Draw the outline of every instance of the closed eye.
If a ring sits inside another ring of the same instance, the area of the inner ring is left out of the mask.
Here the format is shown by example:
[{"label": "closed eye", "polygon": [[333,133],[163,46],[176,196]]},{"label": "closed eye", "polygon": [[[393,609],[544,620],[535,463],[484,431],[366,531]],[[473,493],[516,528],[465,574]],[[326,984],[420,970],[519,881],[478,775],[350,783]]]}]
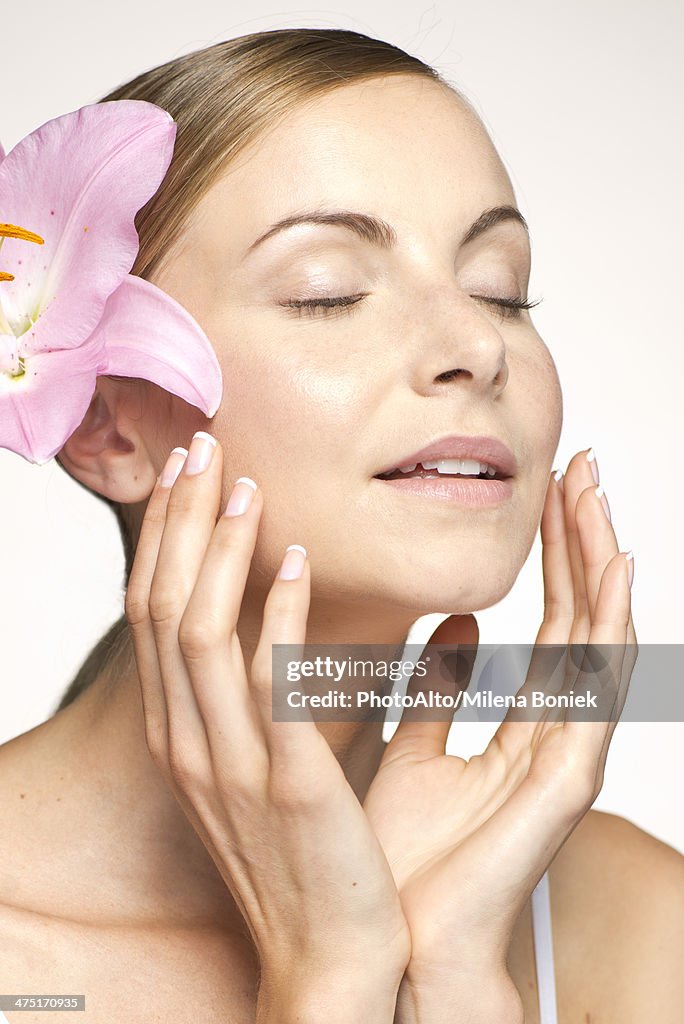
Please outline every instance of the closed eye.
[{"label": "closed eye", "polygon": [[484,296],[471,295],[471,298],[484,303],[495,306],[500,315],[504,319],[519,319],[521,311],[530,309],[540,304],[541,299],[534,301],[530,301],[526,299],[512,298],[499,298]]},{"label": "closed eye", "polygon": [[321,309],[329,314],[330,310],[347,308],[356,305],[361,299],[365,298],[367,293],[355,296],[332,297],[305,299],[303,300],[291,299],[281,305],[292,310],[298,315],[316,315],[316,310]]},{"label": "closed eye", "polygon": [[[301,300],[293,298],[279,305],[291,309],[299,316],[306,315],[317,315],[317,310],[322,310],[324,315],[330,315],[331,311],[338,310],[342,311],[358,304],[368,293],[350,296],[315,298]],[[519,318],[522,310],[528,310],[538,305],[542,300],[531,301],[514,297],[504,298],[486,296],[470,295],[475,300],[497,307],[503,319],[512,319]]]}]

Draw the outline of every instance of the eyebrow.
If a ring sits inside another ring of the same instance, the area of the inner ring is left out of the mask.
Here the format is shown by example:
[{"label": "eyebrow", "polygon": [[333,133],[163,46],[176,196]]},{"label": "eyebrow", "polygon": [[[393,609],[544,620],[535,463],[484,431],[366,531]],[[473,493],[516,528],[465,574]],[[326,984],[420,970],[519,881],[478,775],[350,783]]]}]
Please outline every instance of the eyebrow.
[{"label": "eyebrow", "polygon": [[[258,246],[276,234],[299,224],[336,225],[350,230],[363,240],[381,248],[390,249],[396,245],[397,237],[395,229],[384,220],[367,214],[346,210],[317,211],[313,210],[286,217],[271,226],[249,246],[244,255],[248,255]],[[509,205],[503,205],[484,210],[465,232],[460,245],[467,244],[494,226],[505,221],[513,221],[522,225],[527,232],[528,226],[526,220],[517,208]]]}]

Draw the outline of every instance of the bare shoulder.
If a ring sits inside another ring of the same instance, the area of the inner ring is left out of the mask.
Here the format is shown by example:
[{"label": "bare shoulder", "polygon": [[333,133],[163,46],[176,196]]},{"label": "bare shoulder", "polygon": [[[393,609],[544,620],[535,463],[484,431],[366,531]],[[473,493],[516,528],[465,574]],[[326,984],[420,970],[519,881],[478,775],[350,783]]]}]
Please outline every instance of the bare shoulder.
[{"label": "bare shoulder", "polygon": [[680,1022],[684,997],[684,979],[681,965],[684,960],[684,856],[623,817],[590,810],[566,842],[549,869],[555,949],[558,966],[559,1004],[572,1010],[567,1018],[587,1022],[630,1024],[656,1018],[662,1024]]}]

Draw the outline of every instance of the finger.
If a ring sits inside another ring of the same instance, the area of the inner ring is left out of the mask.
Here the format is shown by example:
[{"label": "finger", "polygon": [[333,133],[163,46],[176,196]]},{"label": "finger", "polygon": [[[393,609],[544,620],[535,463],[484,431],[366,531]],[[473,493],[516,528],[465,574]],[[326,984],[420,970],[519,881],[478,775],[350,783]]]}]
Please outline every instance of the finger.
[{"label": "finger", "polygon": [[171,490],[166,509],[166,518],[150,592],[150,614],[156,642],[168,717],[170,759],[182,750],[184,757],[196,756],[200,758],[208,756],[208,741],[204,722],[197,703],[192,684],[179,643],[179,626],[194,587],[206,549],[214,529],[220,497],[222,473],[222,450],[214,438],[201,430],[194,435],[181,471]]},{"label": "finger", "polygon": [[[577,664],[581,655],[581,646],[586,643],[591,626],[591,614],[576,514],[577,504],[581,493],[588,487],[596,487],[598,483],[598,468],[594,452],[590,449],[576,453],[569,463],[564,482],[564,505],[568,553],[573,582],[574,617],[567,643],[571,645],[566,663],[566,671],[563,690],[567,692],[574,688],[579,670]],[[563,709],[552,709],[547,716],[547,721],[564,720]]]},{"label": "finger", "polygon": [[229,760],[235,770],[239,766],[258,772],[257,758],[264,756],[263,769],[267,767],[263,730],[250,693],[237,626],[256,543],[263,506],[263,494],[251,478],[241,477],[235,483],[224,513],[219,517],[206,550],[196,581],[179,626],[179,642],[198,706],[205,724],[212,760],[220,759],[225,767]]},{"label": "finger", "polygon": [[[599,485],[586,488],[579,495],[575,511],[581,553],[584,566],[585,586],[591,619],[593,616],[601,577],[608,562],[618,551],[619,546],[611,519],[610,509],[603,487]],[[628,644],[636,645],[636,637],[631,612],[628,627]],[[599,515],[599,507],[604,515]]]},{"label": "finger", "polygon": [[570,461],[564,480],[564,498],[568,551],[574,586],[575,615],[569,643],[585,643],[589,633],[591,622],[582,555],[576,518],[576,505],[582,491],[591,486],[597,486],[591,467],[596,467],[596,460],[593,456],[593,449],[577,453]]},{"label": "finger", "polygon": [[282,702],[288,693],[295,692],[280,679],[273,679],[273,645],[278,644],[291,645],[287,660],[299,660],[306,640],[307,621],[310,604],[310,566],[306,551],[301,545],[290,545],[284,554],[280,567],[265,601],[261,632],[249,671],[249,687],[260,715],[266,738],[266,744],[273,773],[286,772],[295,779],[300,772],[309,772],[321,756],[333,756],[328,745],[319,732],[308,707],[305,703],[292,713],[295,720],[281,720],[288,717],[288,705]]},{"label": "finger", "polygon": [[[534,690],[555,693],[571,686],[576,673],[571,661],[565,657],[575,622],[576,608],[575,582],[570,557],[570,545],[567,528],[564,477],[558,472],[552,475],[541,524],[543,585],[544,589],[544,616],[536,638],[525,683],[521,693],[525,695]],[[560,709],[548,709],[537,715],[531,723],[533,729],[541,723],[544,727],[562,718]],[[523,730],[516,729],[518,739],[524,738]],[[537,734],[537,742],[543,733],[543,727]]]},{"label": "finger", "polygon": [[589,652],[596,647],[593,659],[588,658],[578,678],[578,691],[597,694],[599,702],[595,721],[568,721],[565,726],[583,757],[590,758],[593,754],[599,762],[601,777],[609,741],[623,708],[635,659],[627,656],[628,630],[630,618],[631,592],[629,577],[629,560],[623,552],[618,552],[609,562],[601,577],[589,642]]},{"label": "finger", "polygon": [[608,563],[618,551],[618,545],[614,530],[606,510],[607,504],[602,488],[592,484],[580,493],[576,504],[575,518],[584,574],[585,588],[590,618],[593,623],[601,578]]},{"label": "finger", "polygon": [[[581,592],[580,604],[587,614],[591,629],[601,577],[609,561],[618,551],[617,542],[607,511],[607,503],[601,487],[597,487],[592,480],[592,484],[581,491],[575,504],[574,522],[580,554],[583,577],[583,585],[579,588]],[[569,635],[565,675],[560,686],[555,688],[553,692],[565,695],[578,692],[578,679],[585,654],[585,625],[578,626],[573,622]],[[545,721],[564,721],[567,709],[561,706],[550,711]],[[573,590],[576,590],[575,577],[571,574],[573,581]]]},{"label": "finger", "polygon": [[566,644],[570,634],[575,613],[574,584],[570,561],[566,526],[563,478],[559,471],[551,475],[541,519],[540,530],[542,545],[542,564],[544,595],[544,616],[536,638],[536,644]]},{"label": "finger", "polygon": [[[412,706],[418,693],[437,694],[444,698],[455,698],[458,690],[468,690],[476,657],[479,637],[479,628],[473,615],[451,615],[436,628],[426,646],[426,652],[434,645],[425,675],[418,675],[414,670],[407,687],[408,706],[404,707],[400,721],[383,754],[382,763],[386,765],[399,757],[422,760],[444,754],[455,710],[446,703],[441,707]],[[438,651],[443,644],[447,651]]]},{"label": "finger", "polygon": [[149,611],[149,598],[152,580],[157,562],[165,521],[170,488],[187,455],[187,449],[179,447],[172,451],[149,499],[142,525],[125,596],[125,613],[130,628],[142,698],[147,743],[150,750],[161,764],[168,760],[168,716],[155,638]]},{"label": "finger", "polygon": [[510,770],[523,752],[528,751],[533,740],[541,738],[543,724],[554,717],[542,710],[533,715],[529,709],[532,691],[560,689],[565,673],[565,653],[575,616],[574,582],[570,564],[566,528],[563,478],[561,472],[555,472],[550,476],[540,525],[544,595],[544,616],[536,637],[524,683],[516,694],[525,699],[528,707],[511,707],[486,748],[485,755],[496,756],[502,753]]},{"label": "finger", "polygon": [[[582,490],[575,505],[575,518],[584,572],[585,586],[590,618],[593,624],[595,618],[599,589],[605,571],[610,561],[618,552],[618,543],[612,523],[610,509],[602,485],[595,486],[592,480],[592,485]],[[622,670],[629,676],[637,655],[630,653],[636,645],[636,637],[633,624],[630,605],[625,642],[628,646],[627,658],[631,660],[631,667],[627,673],[626,666]],[[616,723],[612,722],[611,735]],[[580,680],[575,680],[573,685],[578,685]]]}]

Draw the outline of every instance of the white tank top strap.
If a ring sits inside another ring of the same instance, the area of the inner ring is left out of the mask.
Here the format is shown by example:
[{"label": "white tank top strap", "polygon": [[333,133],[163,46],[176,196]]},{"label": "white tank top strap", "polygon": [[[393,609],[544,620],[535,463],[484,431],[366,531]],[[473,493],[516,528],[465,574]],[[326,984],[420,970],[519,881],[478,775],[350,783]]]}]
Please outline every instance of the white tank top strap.
[{"label": "white tank top strap", "polygon": [[551,910],[548,873],[546,871],[531,894],[534,945],[540,1017],[540,1024],[558,1024],[555,981]]}]

